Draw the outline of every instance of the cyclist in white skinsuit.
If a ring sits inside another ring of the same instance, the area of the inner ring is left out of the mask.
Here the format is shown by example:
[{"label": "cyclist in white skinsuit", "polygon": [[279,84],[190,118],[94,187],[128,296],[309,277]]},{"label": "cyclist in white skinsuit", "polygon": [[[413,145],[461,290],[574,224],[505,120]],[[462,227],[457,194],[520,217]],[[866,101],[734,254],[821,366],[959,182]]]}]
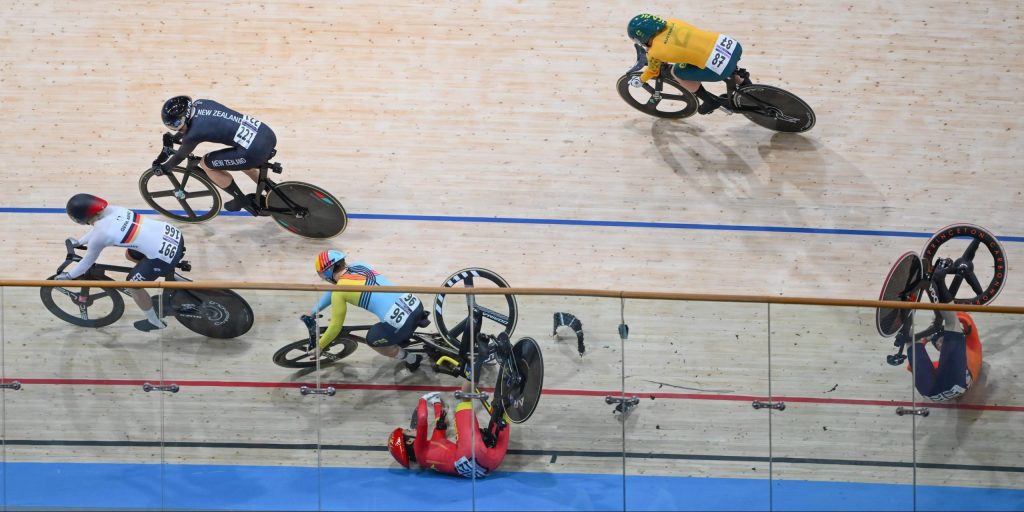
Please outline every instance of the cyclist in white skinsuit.
[{"label": "cyclist in white skinsuit", "polygon": [[[127,281],[154,281],[159,277],[171,278],[185,251],[183,235],[178,229],[162,221],[147,218],[126,208],[110,205],[103,199],[86,194],[77,194],[70,199],[67,206],[68,215],[78,224],[90,224],[94,227],[79,240],[70,239],[75,247],[87,246],[87,250],[81,261],[68,271],[54,277],[59,280],[76,279],[84,275],[96,262],[105,247],[114,246],[127,248],[126,257],[136,264],[127,277]],[[166,324],[158,318],[146,289],[132,289],[133,299],[146,315],[146,319],[135,322],[135,328],[144,331],[165,328]]]}]

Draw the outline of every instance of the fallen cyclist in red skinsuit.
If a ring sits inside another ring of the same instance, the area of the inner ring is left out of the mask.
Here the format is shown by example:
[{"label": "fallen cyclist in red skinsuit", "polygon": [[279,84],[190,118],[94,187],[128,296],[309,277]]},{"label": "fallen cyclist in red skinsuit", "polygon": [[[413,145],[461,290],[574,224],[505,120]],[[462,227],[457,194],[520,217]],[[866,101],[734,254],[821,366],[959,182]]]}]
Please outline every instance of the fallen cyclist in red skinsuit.
[{"label": "fallen cyclist in red skinsuit", "polygon": [[[481,429],[476,419],[470,399],[460,399],[455,410],[455,442],[448,439],[448,421],[443,402],[438,391],[420,397],[415,416],[415,436],[401,428],[395,428],[388,440],[388,448],[392,456],[404,467],[409,468],[413,460],[423,468],[427,468],[450,475],[460,475],[468,478],[485,476],[496,470],[503,460],[507,451],[510,431],[502,413],[494,414],[486,429]],[[432,406],[435,418],[433,434],[428,436],[428,406]],[[473,384],[467,381],[462,388],[464,395],[473,392]]]}]

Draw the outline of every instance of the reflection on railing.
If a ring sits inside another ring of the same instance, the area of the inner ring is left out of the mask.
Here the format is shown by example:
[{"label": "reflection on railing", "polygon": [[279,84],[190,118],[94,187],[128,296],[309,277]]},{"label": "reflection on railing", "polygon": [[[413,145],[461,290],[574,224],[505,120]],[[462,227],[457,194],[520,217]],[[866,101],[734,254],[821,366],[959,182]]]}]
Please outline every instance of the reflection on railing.
[{"label": "reflection on railing", "polygon": [[[867,508],[912,509],[916,478],[919,505],[935,498],[957,506],[979,486],[994,494],[993,503],[1015,503],[1021,489],[1022,449],[1009,437],[1024,410],[1011,369],[1024,362],[1024,347],[1017,349],[1022,308],[803,298],[510,288],[387,287],[386,291],[440,294],[451,344],[432,326],[414,330],[422,339],[403,348],[433,358],[416,371],[365,346],[371,319],[350,310],[343,341],[311,353],[325,326],[314,320],[311,329],[297,321],[324,291],[381,291],[386,288],[233,283],[10,282],[3,290],[3,388],[22,391],[4,394],[6,473],[12,478],[38,477],[85,504],[99,504],[68,483],[75,470],[65,462],[89,463],[97,475],[116,467],[141,472],[156,461],[165,467],[159,489],[190,496],[205,508],[241,508],[245,503],[276,509],[269,492],[240,489],[276,488],[285,468],[317,469],[296,482],[297,492],[276,490],[278,497],[316,509],[315,496],[336,508],[395,509],[404,505],[389,498],[425,486],[451,495],[460,509],[539,508],[680,508],[714,496],[726,509],[785,508],[788,502],[828,509],[839,487]],[[473,502],[455,480],[425,479],[422,473],[404,473],[384,451],[388,432],[409,422],[412,410],[423,393],[458,391],[467,371],[484,379],[470,395],[507,398],[506,410],[534,406],[524,424],[505,423],[510,440],[500,476],[475,485],[521,486],[523,496],[496,503],[480,492]],[[211,338],[177,326],[144,334],[118,322],[87,330],[47,315],[35,316],[41,298],[36,287],[149,288],[242,291],[255,319],[248,332],[230,339]],[[984,377],[958,400],[932,403],[914,391],[912,372],[882,363],[885,349],[871,323],[878,309],[971,312],[989,351]],[[499,392],[493,385],[537,362],[491,345],[509,324],[498,322],[510,294],[516,298],[515,328],[507,342],[530,339],[543,354],[544,382],[531,389],[528,378],[510,379]],[[389,490],[370,502],[337,493],[336,482],[384,482]],[[126,500],[129,493],[157,492],[124,478],[106,487]],[[180,488],[171,476],[186,469],[207,478]],[[467,343],[477,329],[490,329],[482,343]],[[585,496],[586,505],[564,506],[566,496]],[[282,359],[274,353],[295,344]],[[498,364],[483,361],[494,352]],[[222,489],[225,502],[212,501]]]}]

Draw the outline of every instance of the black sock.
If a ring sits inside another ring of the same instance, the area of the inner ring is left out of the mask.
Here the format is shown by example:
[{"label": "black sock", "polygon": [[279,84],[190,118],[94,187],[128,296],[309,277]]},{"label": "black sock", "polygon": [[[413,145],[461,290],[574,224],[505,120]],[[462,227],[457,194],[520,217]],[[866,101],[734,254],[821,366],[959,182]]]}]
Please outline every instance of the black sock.
[{"label": "black sock", "polygon": [[702,84],[698,89],[695,94],[704,102],[709,102],[712,104],[719,104],[718,97],[710,92],[703,88]]},{"label": "black sock", "polygon": [[223,189],[230,194],[235,198],[239,198],[244,197],[244,195],[237,185],[233,179],[227,187],[223,187]]}]

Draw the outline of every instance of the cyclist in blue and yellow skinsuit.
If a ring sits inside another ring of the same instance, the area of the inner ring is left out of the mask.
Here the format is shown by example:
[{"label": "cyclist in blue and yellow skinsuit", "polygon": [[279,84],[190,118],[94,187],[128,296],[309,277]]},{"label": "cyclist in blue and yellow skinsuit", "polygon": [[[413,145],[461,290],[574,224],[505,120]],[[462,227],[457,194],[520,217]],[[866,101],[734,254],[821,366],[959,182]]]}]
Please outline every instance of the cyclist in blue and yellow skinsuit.
[{"label": "cyclist in blue and yellow skinsuit", "polygon": [[[368,310],[379,318],[380,322],[371,327],[366,336],[367,344],[381,355],[402,360],[411,372],[417,371],[423,356],[410,353],[397,345],[408,340],[418,326],[425,327],[428,323],[421,301],[410,293],[358,292],[325,292],[313,313],[315,315],[327,307],[331,306],[331,319],[326,330],[319,339],[318,350],[322,350],[339,335],[342,329],[349,304]],[[365,263],[346,264],[344,251],[329,250],[319,253],[315,263],[316,271],[322,279],[340,285],[363,286],[393,286],[392,282]]]},{"label": "cyclist in blue and yellow skinsuit", "polygon": [[666,19],[650,14],[640,14],[631,19],[627,28],[628,36],[637,44],[647,48],[648,65],[639,77],[635,77],[629,82],[632,87],[641,87],[643,83],[659,75],[663,63],[672,63],[671,74],[689,91],[695,93],[702,102],[698,109],[699,114],[707,114],[724,105],[721,98],[704,89],[701,82],[714,82],[732,79],[736,85],[749,85],[749,73],[737,66],[742,54],[742,47],[738,41],[727,35],[703,30],[677,19]]}]

